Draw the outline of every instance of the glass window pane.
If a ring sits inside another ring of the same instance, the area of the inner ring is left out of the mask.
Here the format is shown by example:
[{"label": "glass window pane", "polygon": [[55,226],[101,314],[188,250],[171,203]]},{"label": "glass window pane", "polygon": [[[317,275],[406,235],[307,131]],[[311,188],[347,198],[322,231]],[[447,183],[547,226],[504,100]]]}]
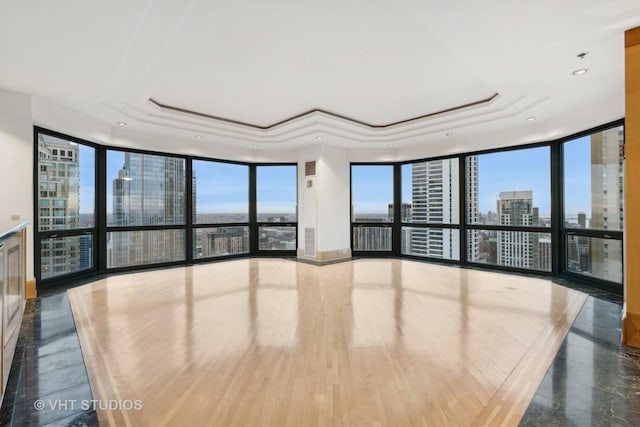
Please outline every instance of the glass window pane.
[{"label": "glass window pane", "polygon": [[258,229],[258,242],[259,250],[296,250],[297,237],[296,236],[296,227],[292,226],[260,226]]},{"label": "glass window pane", "polygon": [[394,183],[393,176],[393,165],[352,165],[351,172],[352,198],[352,222],[393,222],[393,187]]},{"label": "glass window pane", "polygon": [[563,145],[564,155],[564,194],[565,226],[572,228],[585,228],[605,230],[623,230],[623,161],[622,150],[624,139],[623,127],[620,126],[567,142]]},{"label": "glass window pane", "polygon": [[62,275],[90,269],[93,267],[93,235],[82,235],[80,236],[72,236],[43,239],[41,242],[41,275],[42,279],[46,279]]},{"label": "glass window pane", "polygon": [[472,224],[489,224],[494,225],[550,227],[550,147],[535,148],[466,156],[466,195],[467,223]]},{"label": "glass window pane", "polygon": [[195,224],[239,223],[248,222],[249,176],[249,166],[220,162],[193,160],[192,164],[193,172],[192,180],[194,205],[193,220]]},{"label": "glass window pane", "polygon": [[369,226],[353,226],[353,251],[392,251],[392,228],[388,226],[387,227]]},{"label": "glass window pane", "polygon": [[259,166],[256,168],[257,180],[257,222],[297,222],[297,167],[294,165],[276,165],[274,166]]},{"label": "glass window pane", "polygon": [[153,264],[185,260],[185,230],[140,230],[138,231],[114,232],[107,232],[107,268],[113,268],[126,267],[138,265]]},{"label": "glass window pane", "polygon": [[551,271],[551,234],[519,231],[493,230],[468,230],[468,243],[476,246],[478,255],[474,262],[517,268],[545,271]]},{"label": "glass window pane", "polygon": [[[38,227],[40,231],[77,229],[94,227],[95,197],[95,149],[88,146],[48,135],[38,133],[38,149],[39,177],[38,188],[40,189],[38,202],[39,207],[54,206],[59,208],[54,211],[39,209]],[[59,217],[59,221],[52,221],[51,215]]]},{"label": "glass window pane", "polygon": [[232,226],[230,227],[197,228],[193,230],[194,258],[199,259],[240,254],[245,254],[249,252],[249,226]]},{"label": "glass window pane", "polygon": [[622,242],[618,240],[571,235],[567,237],[567,270],[573,272],[590,276],[622,284],[623,271],[622,268]]},{"label": "glass window pane", "polygon": [[460,256],[460,234],[459,230],[453,229],[431,228],[407,227],[402,227],[402,243],[401,250],[402,254],[416,256],[454,260],[459,260]]},{"label": "glass window pane", "polygon": [[120,151],[107,151],[107,218],[108,226],[176,225],[185,223],[185,160],[180,158]]},{"label": "glass window pane", "polygon": [[458,224],[459,220],[459,167],[457,158],[453,158],[406,164],[402,165],[401,171],[402,175],[402,193],[401,222]]}]

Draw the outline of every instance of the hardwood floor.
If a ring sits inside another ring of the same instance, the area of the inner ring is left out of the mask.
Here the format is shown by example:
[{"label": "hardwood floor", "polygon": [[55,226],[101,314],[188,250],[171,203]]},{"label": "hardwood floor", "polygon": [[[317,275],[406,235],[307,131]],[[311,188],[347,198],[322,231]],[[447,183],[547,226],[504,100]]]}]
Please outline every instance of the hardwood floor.
[{"label": "hardwood floor", "polygon": [[517,425],[568,329],[586,299],[584,294],[539,279],[402,260],[358,260],[320,267],[281,259],[247,259],[117,276],[68,291],[95,400],[104,401],[142,401],[143,410],[98,410],[101,425],[333,426],[486,425]]}]

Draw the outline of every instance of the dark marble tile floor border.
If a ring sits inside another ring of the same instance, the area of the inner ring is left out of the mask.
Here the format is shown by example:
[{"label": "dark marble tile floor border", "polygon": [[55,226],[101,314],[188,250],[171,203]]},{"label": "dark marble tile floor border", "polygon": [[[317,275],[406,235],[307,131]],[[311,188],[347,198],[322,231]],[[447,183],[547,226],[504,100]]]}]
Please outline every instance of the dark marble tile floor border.
[{"label": "dark marble tile floor border", "polygon": [[37,298],[27,302],[5,395],[0,410],[0,426],[98,426],[97,414],[93,409],[84,409],[91,406],[92,396],[66,289],[47,291]]},{"label": "dark marble tile floor border", "polygon": [[587,293],[589,296],[569,331],[521,421],[520,426],[640,426],[640,350],[622,345],[621,334],[622,296],[596,289],[563,279],[555,279],[556,283]]}]

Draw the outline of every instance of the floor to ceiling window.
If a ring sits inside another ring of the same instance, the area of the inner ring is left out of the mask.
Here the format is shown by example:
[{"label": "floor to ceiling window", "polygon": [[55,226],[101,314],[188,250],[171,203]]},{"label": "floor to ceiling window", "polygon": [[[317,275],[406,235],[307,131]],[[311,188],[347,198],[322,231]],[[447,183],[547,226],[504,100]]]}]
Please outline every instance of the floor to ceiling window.
[{"label": "floor to ceiling window", "polygon": [[624,177],[623,158],[624,131],[622,126],[616,126],[567,141],[562,144],[563,154],[564,201],[563,212],[563,242],[566,261],[564,267],[568,273],[605,280],[619,287],[622,283],[623,271],[622,241],[623,223],[623,181]]},{"label": "floor to ceiling window", "polygon": [[[353,254],[404,256],[524,272],[566,274],[621,293],[623,276],[623,127],[621,121],[579,135],[545,143],[438,158],[389,163],[351,164],[351,237]],[[253,164],[105,147],[36,127],[34,163],[36,183],[34,194],[37,227],[35,267],[38,283],[49,283],[90,274],[152,266],[180,264],[245,255],[294,255],[297,248],[297,164]]]},{"label": "floor to ceiling window", "polygon": [[291,252],[297,250],[297,165],[257,165],[256,170],[256,219],[258,239],[258,251],[274,254],[281,251]]},{"label": "floor to ceiling window", "polygon": [[36,266],[36,274],[39,279],[48,279],[72,275],[76,273],[96,269],[96,199],[95,195],[96,181],[96,151],[94,147],[52,132],[37,129],[35,133],[37,153],[35,168],[37,172],[36,203],[36,245],[40,251]]},{"label": "floor to ceiling window", "polygon": [[246,254],[250,252],[249,226],[249,165],[202,160],[192,160],[193,226],[193,259],[214,258],[224,256]]},{"label": "floor to ceiling window", "polygon": [[391,225],[394,221],[394,165],[351,165],[351,195],[352,251],[357,252],[391,252],[393,248],[393,230]]},{"label": "floor to ceiling window", "polygon": [[107,201],[107,226],[106,241],[107,269],[115,269],[148,264],[162,264],[185,260],[186,225],[186,162],[184,158],[166,156],[130,151],[108,150],[106,155],[107,175],[106,187]]},{"label": "floor to ceiling window", "polygon": [[402,199],[400,215],[401,225],[401,254],[421,257],[452,260],[460,260],[459,199],[460,175],[458,157],[402,164],[401,169],[401,183]]},{"label": "floor to ceiling window", "polygon": [[519,149],[466,156],[465,161],[467,241],[467,261],[517,269],[547,271],[552,271],[551,212],[551,197],[550,146],[543,146],[534,148]]}]

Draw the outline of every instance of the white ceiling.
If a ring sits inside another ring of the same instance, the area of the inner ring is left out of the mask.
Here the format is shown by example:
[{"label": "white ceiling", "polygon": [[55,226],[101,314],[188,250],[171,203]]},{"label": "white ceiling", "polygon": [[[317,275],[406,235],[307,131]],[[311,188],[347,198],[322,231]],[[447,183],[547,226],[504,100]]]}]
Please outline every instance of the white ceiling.
[{"label": "white ceiling", "polygon": [[[324,0],[218,1],[204,0],[18,1],[0,0],[0,87],[29,94],[88,116],[112,130],[111,136],[136,135],[139,146],[153,148],[157,139],[168,138],[207,151],[207,147],[229,146],[291,149],[324,143],[360,150],[393,149],[400,157],[429,154],[435,155],[553,139],[617,119],[624,116],[624,31],[640,25],[639,0],[542,0],[527,2],[510,0],[458,1],[424,0]],[[150,98],[167,105],[264,127],[317,108],[373,125],[385,125],[487,99],[498,93],[493,101],[380,129],[316,112],[265,130],[157,107]],[[577,77],[570,74],[577,68],[589,68],[588,73]],[[120,120],[129,124],[125,129],[116,125]],[[576,57],[580,52],[589,52],[583,60]]]}]

